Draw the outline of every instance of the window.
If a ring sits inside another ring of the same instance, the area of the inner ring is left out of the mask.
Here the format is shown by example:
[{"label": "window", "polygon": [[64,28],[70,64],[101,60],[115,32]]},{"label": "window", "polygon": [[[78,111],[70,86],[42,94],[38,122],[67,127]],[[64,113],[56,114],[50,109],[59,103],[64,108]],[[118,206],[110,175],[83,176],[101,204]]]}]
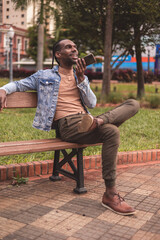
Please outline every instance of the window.
[{"label": "window", "polygon": [[17,40],[17,42],[16,46],[18,51],[20,51],[21,47],[21,38],[17,38],[16,42]]},{"label": "window", "polygon": [[8,11],[9,11],[9,8],[5,9]]},{"label": "window", "polygon": [[24,22],[21,22],[21,25],[24,25]]},{"label": "window", "polygon": [[24,7],[21,7],[22,12],[24,9]]},{"label": "window", "polygon": [[7,15],[6,18],[9,19],[9,15]]},{"label": "window", "polygon": [[25,50],[25,52],[28,48],[28,40],[25,40],[24,44]]},{"label": "window", "polygon": [[22,19],[24,16],[24,14],[21,14]]},{"label": "window", "polygon": [[7,4],[9,4],[9,1],[7,1]]}]

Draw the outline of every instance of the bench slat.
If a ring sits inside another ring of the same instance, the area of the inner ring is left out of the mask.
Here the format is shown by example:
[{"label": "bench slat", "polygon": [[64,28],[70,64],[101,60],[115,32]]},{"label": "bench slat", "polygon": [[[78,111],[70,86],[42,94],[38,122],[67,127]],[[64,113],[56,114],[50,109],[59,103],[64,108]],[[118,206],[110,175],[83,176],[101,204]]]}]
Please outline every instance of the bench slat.
[{"label": "bench slat", "polygon": [[0,156],[11,155],[20,154],[24,154],[38,152],[52,151],[65,149],[80,148],[84,148],[88,146],[92,146],[101,145],[101,143],[95,144],[78,144],[74,143],[64,142],[59,139],[49,139],[49,141],[46,141],[46,139],[44,140],[37,140],[37,142],[35,141],[19,141],[18,143],[14,142],[0,143]]},{"label": "bench slat", "polygon": [[35,92],[16,92],[14,93],[13,93],[9,95],[7,95],[7,108],[33,108],[37,107],[37,93]]},{"label": "bench slat", "polygon": [[41,144],[48,143],[52,143],[62,141],[61,139],[56,138],[54,139],[39,139],[35,140],[19,141],[3,142],[0,143],[0,150],[2,147],[15,146],[19,146],[26,145],[27,142],[28,145]]}]

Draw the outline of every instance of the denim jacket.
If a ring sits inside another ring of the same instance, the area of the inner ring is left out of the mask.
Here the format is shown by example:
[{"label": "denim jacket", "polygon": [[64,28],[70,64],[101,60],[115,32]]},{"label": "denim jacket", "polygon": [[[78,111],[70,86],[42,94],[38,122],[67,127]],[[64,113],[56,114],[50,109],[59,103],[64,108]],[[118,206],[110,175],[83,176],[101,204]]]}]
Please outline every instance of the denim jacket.
[{"label": "denim jacket", "polygon": [[[61,78],[58,72],[58,66],[56,66],[52,69],[42,70],[40,70],[34,74],[29,77],[26,78],[19,81],[15,81],[11,83],[5,85],[1,88],[0,89],[4,89],[8,95],[14,92],[22,92],[30,90],[34,90],[37,91],[38,99],[37,107],[36,112],[33,123],[33,127],[34,127],[38,129],[47,131],[51,130],[52,125],[56,109],[58,94]],[[94,108],[96,104],[96,97],[92,91],[89,84],[88,77],[87,79],[86,75],[84,81],[78,84],[78,80],[76,76],[74,70],[75,79],[77,83],[77,86],[80,92],[80,96],[82,104],[82,105],[87,112],[88,112],[86,106],[90,108]]]}]

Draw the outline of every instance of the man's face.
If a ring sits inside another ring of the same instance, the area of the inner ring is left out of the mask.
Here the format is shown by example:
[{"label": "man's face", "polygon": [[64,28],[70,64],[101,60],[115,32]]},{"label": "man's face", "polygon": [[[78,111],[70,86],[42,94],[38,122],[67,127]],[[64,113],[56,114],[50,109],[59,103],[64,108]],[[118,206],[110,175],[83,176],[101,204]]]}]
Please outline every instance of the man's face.
[{"label": "man's face", "polygon": [[62,40],[60,43],[60,47],[61,47],[59,51],[56,54],[57,57],[59,61],[60,65],[71,66],[76,63],[76,62],[78,59],[78,52],[77,47],[73,41],[65,39],[67,40]]}]

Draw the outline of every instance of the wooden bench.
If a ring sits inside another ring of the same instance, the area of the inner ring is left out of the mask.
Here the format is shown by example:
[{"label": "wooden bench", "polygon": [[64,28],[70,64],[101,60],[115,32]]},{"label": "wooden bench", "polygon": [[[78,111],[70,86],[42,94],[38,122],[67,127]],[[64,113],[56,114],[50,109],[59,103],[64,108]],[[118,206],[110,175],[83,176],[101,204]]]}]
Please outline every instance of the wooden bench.
[{"label": "wooden bench", "polygon": [[[83,193],[88,192],[84,186],[83,160],[83,149],[89,146],[101,145],[100,144],[84,145],[73,143],[65,142],[58,138],[52,139],[44,139],[10,142],[0,142],[0,156],[31,153],[40,152],[50,151],[54,151],[54,158],[53,171],[52,176],[48,177],[52,181],[56,181],[61,180],[59,173],[68,177],[76,181],[76,188],[74,188],[74,192],[79,193]],[[35,108],[37,105],[37,96],[36,92],[18,92],[7,95],[7,108]],[[66,171],[62,168],[65,163],[69,164],[73,172]],[[75,155],[77,158],[77,165],[76,167],[72,159]],[[71,153],[67,153],[66,149],[71,149]],[[60,151],[63,155],[63,159],[60,159]]]}]

